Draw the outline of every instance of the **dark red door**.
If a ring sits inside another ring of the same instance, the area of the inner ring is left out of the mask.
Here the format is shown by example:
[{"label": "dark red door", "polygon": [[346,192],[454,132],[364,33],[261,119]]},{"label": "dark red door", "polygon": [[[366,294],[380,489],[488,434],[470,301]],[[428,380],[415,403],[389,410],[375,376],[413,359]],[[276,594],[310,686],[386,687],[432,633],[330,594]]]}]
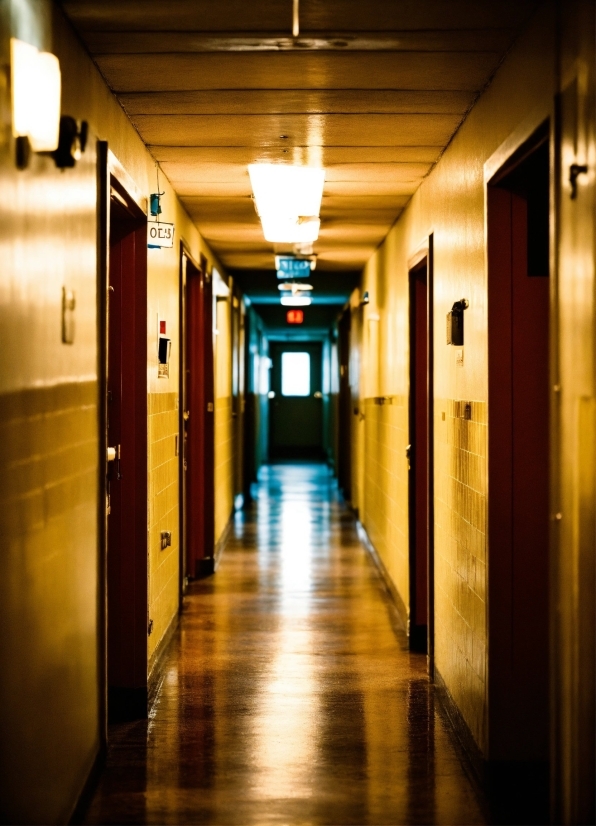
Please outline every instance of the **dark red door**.
[{"label": "dark red door", "polygon": [[107,474],[108,496],[107,563],[107,630],[108,714],[111,719],[144,717],[147,713],[147,373],[147,337],[146,218],[114,179],[111,184],[108,305],[107,432],[108,451]]},{"label": "dark red door", "polygon": [[488,605],[489,615],[489,729],[491,758],[500,760],[545,761],[548,755],[548,645],[549,403],[549,172],[548,143],[544,143],[488,191],[489,423],[488,435],[489,509]]},{"label": "dark red door", "polygon": [[186,570],[189,577],[194,578],[213,572],[214,534],[214,381],[213,358],[213,295],[211,278],[206,272],[206,261],[199,269],[186,257],[185,354],[186,358],[185,397],[187,408],[183,413],[185,430],[184,443],[184,456],[186,479],[186,503],[185,524]]},{"label": "dark red door", "polygon": [[426,257],[410,274],[411,325],[410,386],[410,647],[419,651],[427,652],[428,618],[428,579],[429,523],[429,477],[428,473],[429,449],[429,345],[427,262]]}]

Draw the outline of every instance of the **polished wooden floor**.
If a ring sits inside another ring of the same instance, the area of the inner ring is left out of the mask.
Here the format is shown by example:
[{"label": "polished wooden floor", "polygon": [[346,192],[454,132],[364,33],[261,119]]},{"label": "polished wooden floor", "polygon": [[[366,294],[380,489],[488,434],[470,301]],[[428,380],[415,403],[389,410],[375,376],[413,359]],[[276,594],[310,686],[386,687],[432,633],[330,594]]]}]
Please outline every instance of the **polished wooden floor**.
[{"label": "polished wooden floor", "polygon": [[425,656],[407,652],[405,636],[374,565],[358,539],[353,518],[339,498],[334,481],[325,465],[279,465],[263,468],[255,505],[236,516],[233,534],[215,576],[191,585],[181,623],[167,660],[163,682],[149,720],[112,728],[108,764],[86,818],[88,823],[323,824],[485,824],[484,811],[436,704],[426,674]]}]

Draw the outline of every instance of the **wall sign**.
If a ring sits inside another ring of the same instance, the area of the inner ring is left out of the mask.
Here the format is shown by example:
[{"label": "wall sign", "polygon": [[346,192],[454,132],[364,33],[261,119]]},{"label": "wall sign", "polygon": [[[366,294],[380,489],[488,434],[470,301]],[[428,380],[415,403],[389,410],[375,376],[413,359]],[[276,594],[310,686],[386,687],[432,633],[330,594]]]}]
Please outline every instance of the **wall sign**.
[{"label": "wall sign", "polygon": [[148,222],[148,248],[172,248],[174,239],[174,224],[161,222]]}]

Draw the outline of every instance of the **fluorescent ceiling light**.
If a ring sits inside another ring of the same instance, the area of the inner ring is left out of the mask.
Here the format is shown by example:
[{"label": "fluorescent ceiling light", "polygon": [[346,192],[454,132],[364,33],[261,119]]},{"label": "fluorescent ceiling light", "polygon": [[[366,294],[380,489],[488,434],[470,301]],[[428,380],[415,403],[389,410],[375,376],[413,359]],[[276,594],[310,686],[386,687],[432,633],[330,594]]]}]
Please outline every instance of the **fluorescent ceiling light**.
[{"label": "fluorescent ceiling light", "polygon": [[14,137],[28,137],[34,152],[49,152],[57,150],[59,139],[61,84],[61,76],[58,58],[51,53],[38,51],[36,47],[11,37],[12,128]]},{"label": "fluorescent ceiling light", "polygon": [[305,283],[283,283],[278,285],[278,289],[284,291],[288,291],[294,293],[304,291],[309,291],[313,290],[313,285]]},{"label": "fluorescent ceiling light", "polygon": [[283,306],[307,306],[311,304],[312,300],[311,296],[292,295],[290,296],[282,296],[280,301]]},{"label": "fluorescent ceiling light", "polygon": [[272,243],[284,243],[313,242],[317,240],[320,228],[320,220],[316,217],[305,219],[295,216],[290,217],[270,215],[266,216],[259,213],[261,220],[265,240]]},{"label": "fluorescent ceiling light", "polygon": [[311,243],[318,238],[320,226],[319,215],[325,177],[325,170],[321,168],[265,163],[248,165],[248,169],[258,214],[262,222],[265,239],[273,243]]}]

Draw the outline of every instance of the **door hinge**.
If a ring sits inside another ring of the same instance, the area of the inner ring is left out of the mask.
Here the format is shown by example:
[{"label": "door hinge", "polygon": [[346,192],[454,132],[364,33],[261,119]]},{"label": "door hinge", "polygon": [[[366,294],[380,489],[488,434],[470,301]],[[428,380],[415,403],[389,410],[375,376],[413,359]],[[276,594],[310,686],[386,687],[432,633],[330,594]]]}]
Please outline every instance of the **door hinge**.
[{"label": "door hinge", "polygon": [[147,632],[149,637],[152,633],[153,629],[153,619],[149,619],[148,626],[148,630]]}]

